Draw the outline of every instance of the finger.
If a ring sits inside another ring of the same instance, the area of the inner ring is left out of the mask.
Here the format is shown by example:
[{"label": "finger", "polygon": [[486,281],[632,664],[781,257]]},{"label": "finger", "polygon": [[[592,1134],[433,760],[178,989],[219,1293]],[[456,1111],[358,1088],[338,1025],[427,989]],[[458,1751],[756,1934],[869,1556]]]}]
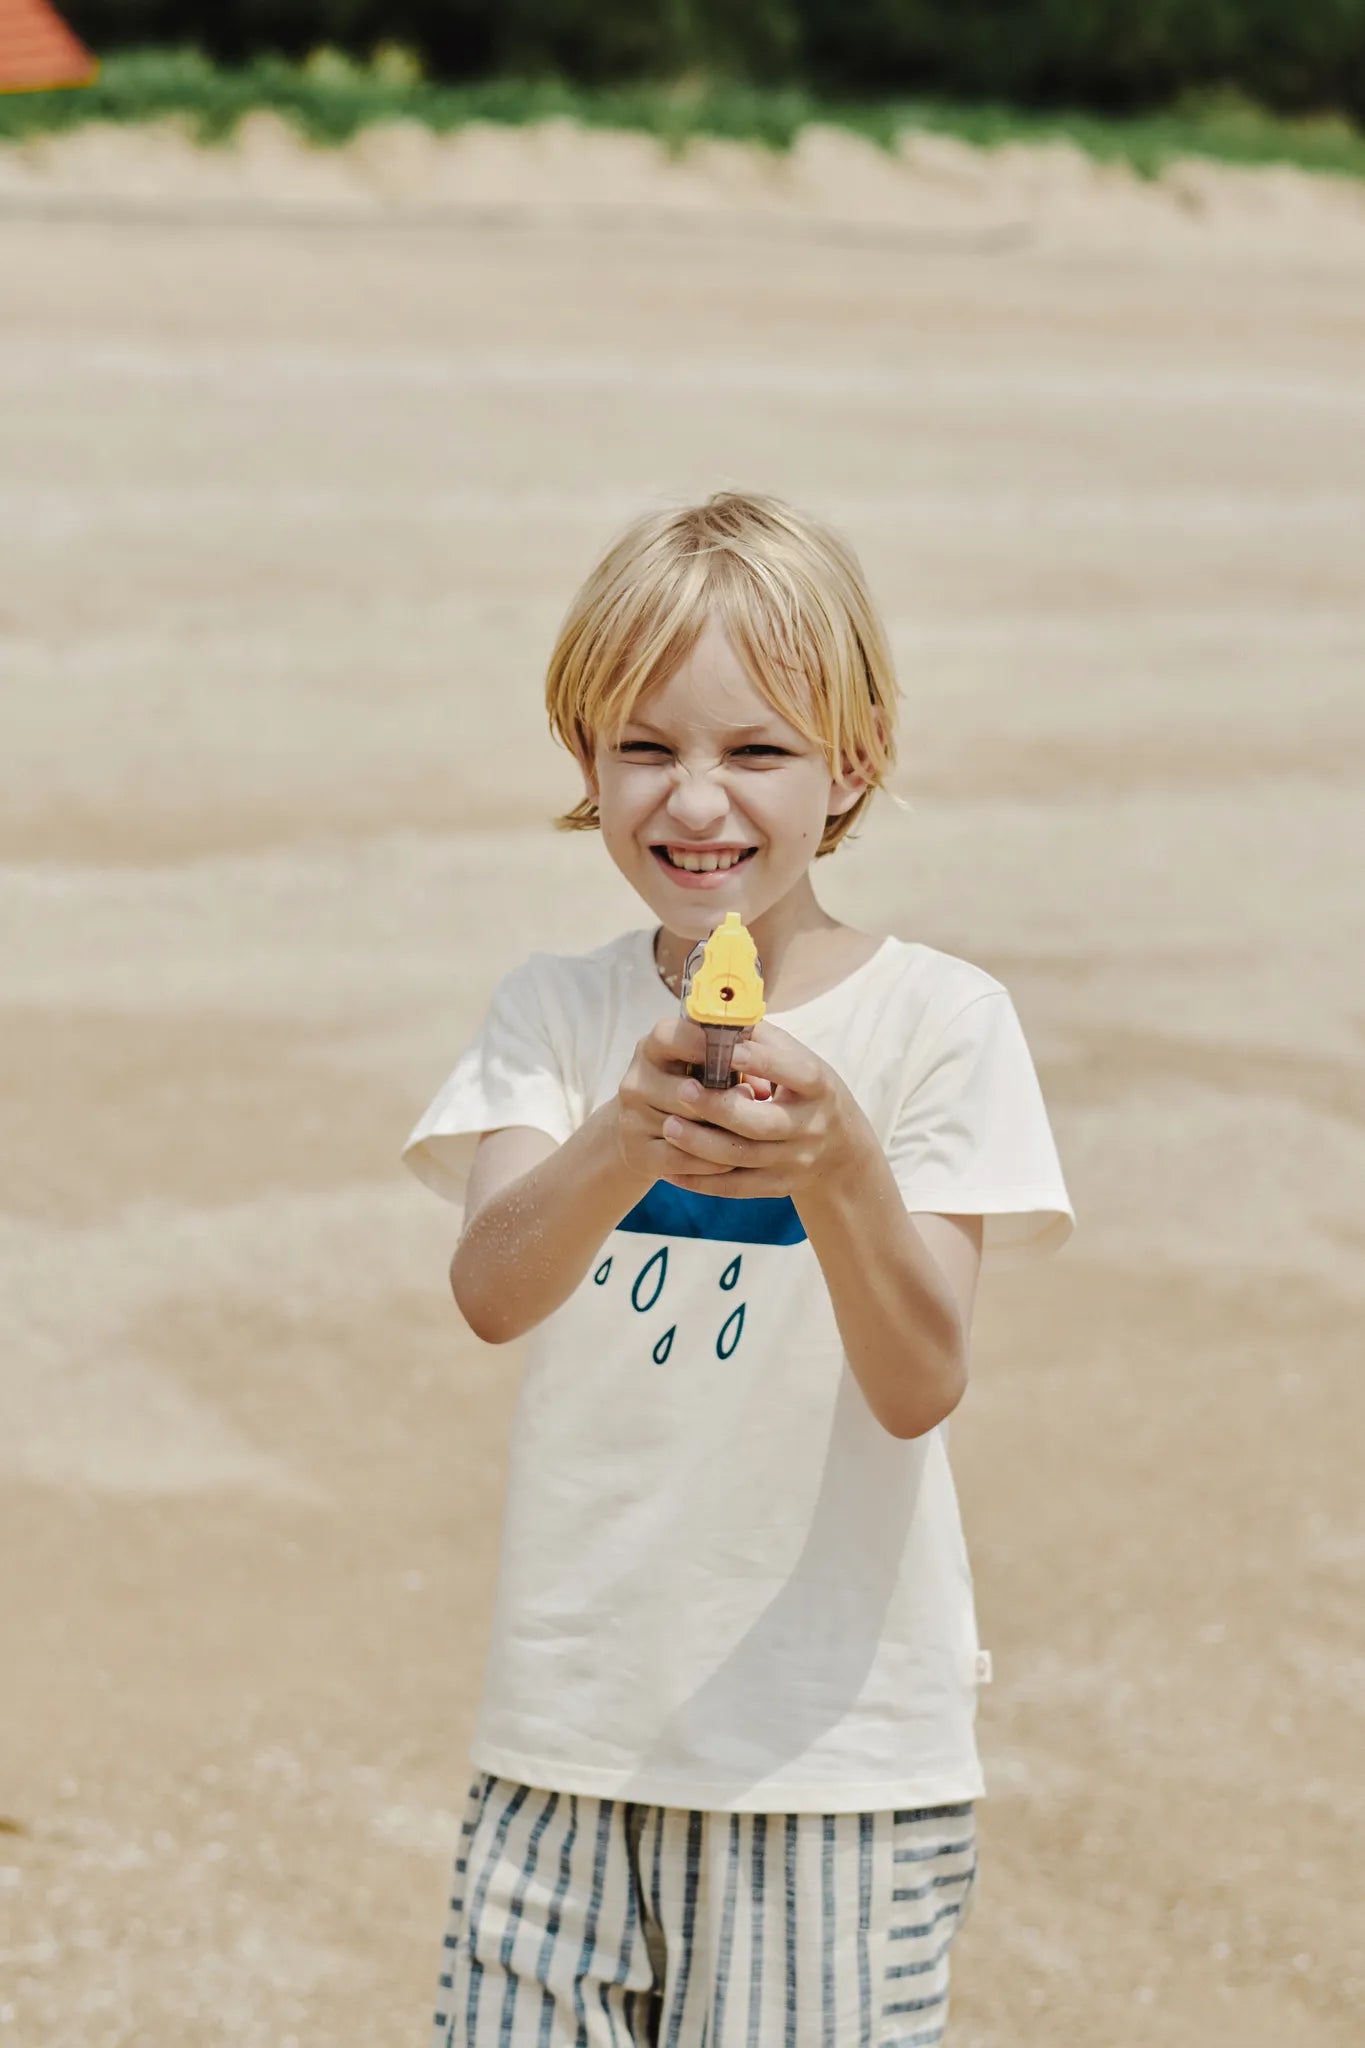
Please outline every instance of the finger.
[{"label": "finger", "polygon": [[[637,1089],[641,1107],[653,1112],[660,1132],[667,1116],[678,1116],[698,1124],[713,1124],[721,1128],[741,1129],[739,1117],[731,1115],[728,1106],[731,1099],[740,1095],[740,1087],[722,1091],[708,1090],[686,1073],[657,1073],[647,1070]],[[741,1130],[741,1135],[760,1136],[764,1133],[755,1125]],[[743,1097],[747,1109],[752,1109],[752,1099],[746,1093]]]},{"label": "finger", "polygon": [[705,1059],[706,1043],[703,1028],[690,1019],[679,1014],[658,1020],[642,1043],[643,1054],[650,1064],[664,1071],[671,1071],[680,1066],[700,1065]]},{"label": "finger", "polygon": [[663,1132],[665,1139],[692,1160],[710,1161],[732,1167],[750,1164],[756,1147],[755,1141],[704,1123],[694,1122],[682,1117],[669,1117],[664,1120]]},{"label": "finger", "polygon": [[704,1161],[661,1138],[657,1144],[658,1167],[657,1178],[668,1179],[678,1172],[705,1178],[716,1178],[732,1170],[728,1164],[712,1161]]},{"label": "finger", "polygon": [[732,1065],[746,1078],[757,1077],[806,1097],[820,1093],[827,1086],[825,1065],[809,1048],[765,1020],[756,1027],[753,1037],[739,1041],[735,1047]]},{"label": "finger", "polygon": [[663,1114],[677,1114],[693,1121],[727,1130],[744,1137],[766,1142],[781,1141],[795,1134],[792,1111],[769,1100],[759,1103],[742,1085],[726,1090],[708,1090],[690,1077],[668,1084],[672,1099]]},{"label": "finger", "polygon": [[777,1198],[790,1195],[789,1185],[782,1175],[737,1167],[726,1174],[707,1178],[700,1175],[682,1174],[670,1177],[670,1184],[689,1191],[742,1199]]}]

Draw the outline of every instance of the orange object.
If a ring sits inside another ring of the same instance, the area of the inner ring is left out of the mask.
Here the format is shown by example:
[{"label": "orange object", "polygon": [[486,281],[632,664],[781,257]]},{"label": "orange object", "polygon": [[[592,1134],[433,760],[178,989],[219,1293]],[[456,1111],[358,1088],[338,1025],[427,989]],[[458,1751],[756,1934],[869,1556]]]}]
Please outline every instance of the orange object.
[{"label": "orange object", "polygon": [[98,63],[46,0],[0,0],[0,91],[37,91],[79,86],[91,83],[98,73]]}]

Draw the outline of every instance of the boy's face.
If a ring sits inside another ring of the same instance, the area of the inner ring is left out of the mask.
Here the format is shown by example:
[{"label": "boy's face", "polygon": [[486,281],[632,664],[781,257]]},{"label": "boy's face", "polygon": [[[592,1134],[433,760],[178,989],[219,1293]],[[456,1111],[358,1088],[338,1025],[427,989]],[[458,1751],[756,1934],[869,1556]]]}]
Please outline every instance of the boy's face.
[{"label": "boy's face", "polygon": [[604,842],[614,863],[669,931],[689,939],[704,938],[730,909],[750,927],[804,882],[830,816],[849,810],[865,785],[856,779],[833,781],[823,751],[780,717],[746,674],[715,617],[709,618],[688,658],[665,683],[642,696],[616,747],[601,741],[584,785],[597,802]]}]

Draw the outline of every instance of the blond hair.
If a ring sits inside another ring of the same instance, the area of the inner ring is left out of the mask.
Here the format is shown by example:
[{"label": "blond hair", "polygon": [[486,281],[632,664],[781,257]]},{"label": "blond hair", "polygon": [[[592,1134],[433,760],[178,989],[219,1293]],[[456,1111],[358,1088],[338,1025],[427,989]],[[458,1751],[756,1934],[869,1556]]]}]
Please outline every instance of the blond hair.
[{"label": "blond hair", "polygon": [[[720,491],[697,506],[645,515],[619,537],[586,580],[568,610],[549,663],[545,698],[552,732],[588,769],[600,740],[617,741],[642,694],[677,670],[713,613],[751,679],[779,715],[824,751],[832,774],[857,773],[869,783],[847,812],[827,820],[816,857],[832,852],[852,827],[893,765],[897,684],[886,638],[852,548],[824,526],[767,495]],[[596,801],[587,796],[554,823],[563,830],[593,830],[600,824]]]}]

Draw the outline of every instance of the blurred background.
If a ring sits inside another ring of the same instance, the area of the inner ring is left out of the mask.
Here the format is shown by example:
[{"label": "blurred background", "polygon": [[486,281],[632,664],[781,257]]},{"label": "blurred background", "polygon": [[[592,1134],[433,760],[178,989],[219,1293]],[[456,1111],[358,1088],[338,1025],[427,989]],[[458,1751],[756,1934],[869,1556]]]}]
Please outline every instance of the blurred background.
[{"label": "blurred background", "polygon": [[778,491],[847,534],[889,624],[905,698],[897,792],[817,877],[836,913],[973,959],[1010,987],[1038,1062],[1079,1224],[1058,1262],[986,1275],[952,1448],[994,1682],[981,1692],[983,1877],[953,1979],[953,2048],[1355,2048],[1365,1983],[1362,1930],[1360,1346],[1365,1247],[1364,838],[1365,0],[862,0],[325,3],[0,0],[0,348],[0,944],[4,944],[0,1370],[0,2044],[94,2048],[426,2041],[488,1614],[517,1358],[462,1329],[445,1282],[459,1217],[405,1178],[397,1153],[507,968],[535,947],[579,951],[647,918],[594,839],[550,829],[577,785],[543,728],[543,665],[573,589],[627,517],[730,485]]}]

